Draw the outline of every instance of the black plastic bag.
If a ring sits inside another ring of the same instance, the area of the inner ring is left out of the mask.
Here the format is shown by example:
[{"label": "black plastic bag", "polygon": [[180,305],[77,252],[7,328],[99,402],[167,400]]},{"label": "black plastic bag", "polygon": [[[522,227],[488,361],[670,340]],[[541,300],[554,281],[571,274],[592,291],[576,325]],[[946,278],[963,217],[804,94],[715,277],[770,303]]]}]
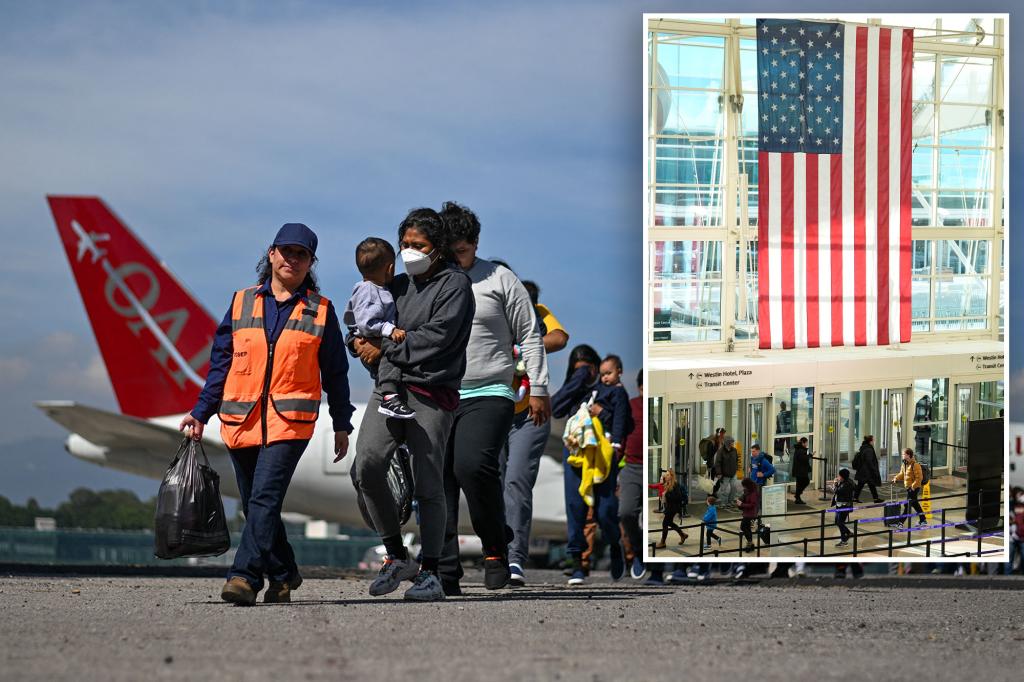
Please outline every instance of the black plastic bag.
[{"label": "black plastic bag", "polygon": [[216,556],[225,553],[231,546],[222,499],[219,492],[219,475],[210,466],[201,442],[185,438],[179,448],[162,481],[158,496],[155,523],[155,555],[162,559],[186,557]]},{"label": "black plastic bag", "polygon": [[771,527],[767,525],[759,525],[758,530],[758,534],[761,540],[761,544],[767,546],[771,544]]},{"label": "black plastic bag", "polygon": [[[386,475],[386,481],[398,513],[400,524],[404,525],[411,517],[413,506],[414,483],[412,474],[410,453],[404,444],[400,444],[390,455]],[[376,531],[374,524],[367,510],[356,472],[354,461],[350,473],[357,495],[357,503],[364,520],[369,528]]]}]

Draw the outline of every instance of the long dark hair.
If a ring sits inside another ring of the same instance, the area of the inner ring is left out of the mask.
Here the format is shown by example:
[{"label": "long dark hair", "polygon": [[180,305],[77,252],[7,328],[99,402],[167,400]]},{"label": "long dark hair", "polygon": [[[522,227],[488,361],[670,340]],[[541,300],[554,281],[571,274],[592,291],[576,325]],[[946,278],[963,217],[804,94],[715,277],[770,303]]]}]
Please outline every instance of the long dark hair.
[{"label": "long dark hair", "polygon": [[574,347],[571,351],[569,356],[566,377],[567,383],[576,370],[575,366],[577,362],[583,361],[593,365],[596,369],[600,366],[601,362],[600,356],[594,348],[586,344],[581,344]]},{"label": "long dark hair", "polygon": [[[272,266],[269,260],[268,254],[270,250],[276,248],[274,245],[270,245],[265,251],[255,267],[258,275],[258,284],[262,285],[270,279],[272,275]],[[314,268],[318,261],[315,255],[313,255],[311,261],[310,269],[305,279],[300,287],[301,291],[311,290],[319,293],[320,290]]]},{"label": "long dark hair", "polygon": [[407,230],[413,228],[423,233],[438,252],[441,258],[450,263],[456,261],[450,247],[452,242],[450,233],[445,222],[437,212],[429,208],[418,208],[410,211],[399,225],[398,234],[399,243],[403,239]]}]

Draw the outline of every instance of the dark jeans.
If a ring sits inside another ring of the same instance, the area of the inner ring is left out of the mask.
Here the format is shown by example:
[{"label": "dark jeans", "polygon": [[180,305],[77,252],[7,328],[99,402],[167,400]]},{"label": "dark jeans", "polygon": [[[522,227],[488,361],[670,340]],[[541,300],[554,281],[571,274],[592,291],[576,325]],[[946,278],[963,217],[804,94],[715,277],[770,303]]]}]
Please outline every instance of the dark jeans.
[{"label": "dark jeans", "polygon": [[810,481],[809,477],[796,477],[795,499],[800,500],[803,492],[805,491],[808,486]]},{"label": "dark jeans", "polygon": [[852,534],[846,523],[850,515],[850,511],[845,511],[843,512],[838,512],[837,511],[834,524],[838,527],[841,536],[841,540],[846,541]]},{"label": "dark jeans", "polygon": [[[567,552],[570,556],[579,557],[587,547],[584,531],[588,507],[579,492],[579,487],[582,480],[582,470],[569,465],[567,460],[569,452],[565,451],[563,460],[564,476],[563,476],[568,535]],[[619,521],[619,500],[615,493],[618,470],[617,466],[612,466],[608,478],[593,487],[596,517],[604,539],[609,545],[612,552],[621,551]]]},{"label": "dark jeans", "polygon": [[865,486],[869,487],[873,500],[876,501],[880,500],[875,482],[868,479],[858,481],[854,497],[858,502],[862,491]]},{"label": "dark jeans", "polygon": [[461,400],[455,413],[444,461],[444,491],[447,508],[444,544],[439,569],[440,576],[448,580],[456,580],[463,577],[458,545],[458,525],[460,489],[465,495],[473,529],[482,541],[484,556],[506,556],[509,539],[507,532],[500,464],[500,454],[507,440],[513,417],[514,403],[503,397],[481,397]]},{"label": "dark jeans", "polygon": [[670,529],[676,531],[680,534],[681,542],[685,541],[686,534],[681,527],[674,522],[674,518],[677,512],[665,513],[663,517],[661,543],[665,543]]},{"label": "dark jeans", "polygon": [[240,543],[227,578],[242,577],[257,592],[262,589],[265,574],[271,581],[282,582],[298,574],[293,550],[288,542],[281,518],[282,505],[292,476],[299,460],[308,444],[309,440],[292,440],[273,443],[265,447],[252,447],[229,450],[241,499],[245,522]]},{"label": "dark jeans", "polygon": [[927,523],[927,519],[925,515],[918,499],[920,493],[920,489],[907,489],[908,510],[907,513],[909,514],[911,508],[918,513],[920,522],[923,525]]},{"label": "dark jeans", "polygon": [[753,523],[754,519],[750,518],[741,518],[741,532],[745,539],[748,545],[753,544]]}]

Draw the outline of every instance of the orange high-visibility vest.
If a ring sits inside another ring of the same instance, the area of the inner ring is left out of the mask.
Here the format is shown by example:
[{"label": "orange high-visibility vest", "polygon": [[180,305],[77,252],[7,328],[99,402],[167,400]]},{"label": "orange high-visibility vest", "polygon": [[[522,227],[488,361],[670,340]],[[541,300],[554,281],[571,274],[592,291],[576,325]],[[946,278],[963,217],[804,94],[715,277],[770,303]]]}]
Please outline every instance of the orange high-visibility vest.
[{"label": "orange high-visibility vest", "polygon": [[264,296],[256,294],[258,286],[235,292],[232,304],[232,332],[233,354],[231,366],[226,379],[219,414],[222,438],[229,449],[265,445],[283,440],[308,439],[312,437],[321,402],[321,383],[318,353],[325,329],[329,300],[311,290],[307,292],[305,305],[299,300],[278,339],[269,345],[264,326]]}]

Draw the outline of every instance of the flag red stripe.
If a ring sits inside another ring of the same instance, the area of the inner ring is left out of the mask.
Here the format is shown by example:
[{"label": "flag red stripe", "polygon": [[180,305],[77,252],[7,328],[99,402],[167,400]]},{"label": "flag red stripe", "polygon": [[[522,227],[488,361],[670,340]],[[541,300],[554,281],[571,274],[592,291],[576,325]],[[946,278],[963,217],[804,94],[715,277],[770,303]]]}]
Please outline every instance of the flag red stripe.
[{"label": "flag red stripe", "polygon": [[866,161],[866,125],[867,27],[858,27],[856,32],[855,97],[854,146],[854,275],[855,312],[854,327],[855,344],[859,346],[866,345]]},{"label": "flag red stripe", "polygon": [[781,154],[781,168],[779,181],[781,182],[781,215],[782,265],[781,280],[782,284],[783,348],[795,348],[794,301],[795,291],[794,268],[794,185],[793,154]]},{"label": "flag red stripe", "polygon": [[902,44],[902,80],[900,170],[901,184],[900,200],[901,204],[900,249],[900,313],[901,321],[900,338],[902,342],[909,342],[911,337],[911,251],[912,245],[911,198],[912,185],[911,166],[912,151],[911,146],[912,95],[911,80],[913,65],[913,29],[905,29]]},{"label": "flag red stripe", "polygon": [[768,260],[769,196],[770,176],[769,169],[768,152],[759,151],[758,156],[759,177],[758,182],[758,285],[759,289],[758,304],[758,322],[759,348],[766,349],[771,347],[771,337],[770,330],[772,321],[769,316],[769,280],[770,274]]},{"label": "flag red stripe", "polygon": [[806,159],[806,284],[807,310],[807,347],[820,347],[819,332],[818,250],[819,246],[818,227],[818,174],[819,154],[807,154]]},{"label": "flag red stripe", "polygon": [[843,346],[843,269],[842,198],[843,193],[842,180],[842,155],[833,153],[830,160],[831,172],[830,201],[831,205],[831,231],[830,248],[831,254],[832,346]]},{"label": "flag red stripe", "polygon": [[887,345],[889,341],[889,157],[889,106],[891,29],[880,29],[879,36],[878,78],[878,171],[877,194],[877,249],[876,253],[877,271],[877,345]]}]

